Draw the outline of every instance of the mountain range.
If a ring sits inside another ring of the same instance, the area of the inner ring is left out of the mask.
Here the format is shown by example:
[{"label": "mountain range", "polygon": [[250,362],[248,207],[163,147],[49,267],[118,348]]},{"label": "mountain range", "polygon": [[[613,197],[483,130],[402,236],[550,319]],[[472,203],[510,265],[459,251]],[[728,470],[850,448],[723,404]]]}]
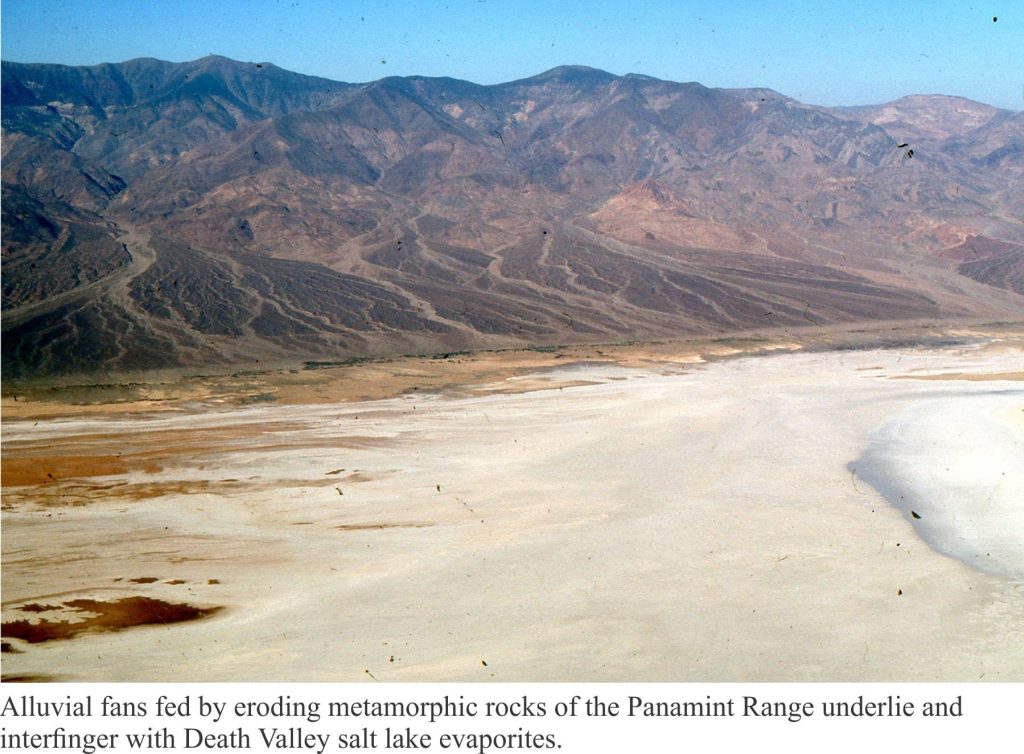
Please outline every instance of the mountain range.
[{"label": "mountain range", "polygon": [[828,108],[805,104],[768,89],[720,89],[567,65],[527,79],[486,86],[449,78],[393,77],[357,85],[297,74],[266,63],[244,63],[213,56],[184,64],[145,59],[87,67],[2,63],[2,349],[4,377],[19,379],[172,368],[194,370],[394,354],[710,335],[771,326],[796,327],[857,321],[1021,317],[1024,304],[1024,115],[952,96],[911,96],[878,106]]}]

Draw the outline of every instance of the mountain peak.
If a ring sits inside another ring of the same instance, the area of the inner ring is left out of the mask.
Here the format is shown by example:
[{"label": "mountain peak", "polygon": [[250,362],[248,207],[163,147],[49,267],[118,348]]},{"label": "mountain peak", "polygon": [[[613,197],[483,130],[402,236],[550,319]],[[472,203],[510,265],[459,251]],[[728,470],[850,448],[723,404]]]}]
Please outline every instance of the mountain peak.
[{"label": "mountain peak", "polygon": [[881,105],[846,108],[842,109],[888,130],[895,138],[906,139],[913,133],[938,141],[942,141],[951,137],[962,136],[986,124],[1001,112],[998,108],[962,97],[934,95],[908,95]]},{"label": "mountain peak", "polygon": [[605,84],[615,80],[617,76],[606,71],[582,65],[562,65],[548,70],[540,74],[530,77],[511,82],[513,84],[535,84],[558,83],[591,86]]}]

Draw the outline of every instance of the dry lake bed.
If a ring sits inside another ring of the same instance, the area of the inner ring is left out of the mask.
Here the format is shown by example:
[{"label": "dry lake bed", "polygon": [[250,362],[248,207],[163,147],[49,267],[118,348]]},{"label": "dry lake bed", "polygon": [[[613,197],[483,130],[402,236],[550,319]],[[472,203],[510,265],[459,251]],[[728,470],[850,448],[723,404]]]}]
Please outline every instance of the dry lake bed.
[{"label": "dry lake bed", "polygon": [[3,426],[3,675],[6,680],[277,681],[436,680],[559,681],[1024,680],[1024,354],[1020,338],[977,336],[952,345],[817,351],[790,344],[728,359],[634,348],[587,360],[497,355],[472,377],[458,358],[424,371],[418,362],[370,365],[305,384],[294,374],[270,378],[242,402],[208,390],[164,400],[78,404],[5,398]]}]

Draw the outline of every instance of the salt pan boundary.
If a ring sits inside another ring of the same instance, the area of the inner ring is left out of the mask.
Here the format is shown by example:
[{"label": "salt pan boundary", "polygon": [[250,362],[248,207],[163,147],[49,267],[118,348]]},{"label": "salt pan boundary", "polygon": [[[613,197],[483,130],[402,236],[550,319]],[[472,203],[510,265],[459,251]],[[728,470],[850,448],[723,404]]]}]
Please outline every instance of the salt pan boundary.
[{"label": "salt pan boundary", "polygon": [[[1022,351],[991,342],[968,346],[784,353],[698,364],[579,365],[461,389],[349,403],[213,405],[16,418],[4,421],[3,600],[5,677],[65,680],[845,681],[1024,680],[1024,592],[1021,587],[1021,483]],[[69,634],[70,621],[94,623]]]},{"label": "salt pan boundary", "polygon": [[913,404],[903,415],[876,433],[868,450],[851,468],[885,495],[906,517],[922,538],[937,550],[984,571],[1024,581],[1024,472],[1019,471],[1024,465],[1024,389],[1003,388],[947,396]]}]

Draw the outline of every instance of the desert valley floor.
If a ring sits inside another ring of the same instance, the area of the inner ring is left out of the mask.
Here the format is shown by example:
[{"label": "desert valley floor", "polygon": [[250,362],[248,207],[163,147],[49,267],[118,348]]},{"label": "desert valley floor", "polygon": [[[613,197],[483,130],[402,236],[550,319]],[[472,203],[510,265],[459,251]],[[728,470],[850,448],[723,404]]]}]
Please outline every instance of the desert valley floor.
[{"label": "desert valley floor", "polygon": [[3,674],[6,680],[498,680],[817,681],[1024,680],[1024,535],[1024,339],[1017,333],[966,332],[932,344],[832,350],[785,342],[684,348],[635,346],[604,351],[470,355],[207,381],[162,394],[159,387],[131,386],[118,400],[5,394],[3,407]]}]

